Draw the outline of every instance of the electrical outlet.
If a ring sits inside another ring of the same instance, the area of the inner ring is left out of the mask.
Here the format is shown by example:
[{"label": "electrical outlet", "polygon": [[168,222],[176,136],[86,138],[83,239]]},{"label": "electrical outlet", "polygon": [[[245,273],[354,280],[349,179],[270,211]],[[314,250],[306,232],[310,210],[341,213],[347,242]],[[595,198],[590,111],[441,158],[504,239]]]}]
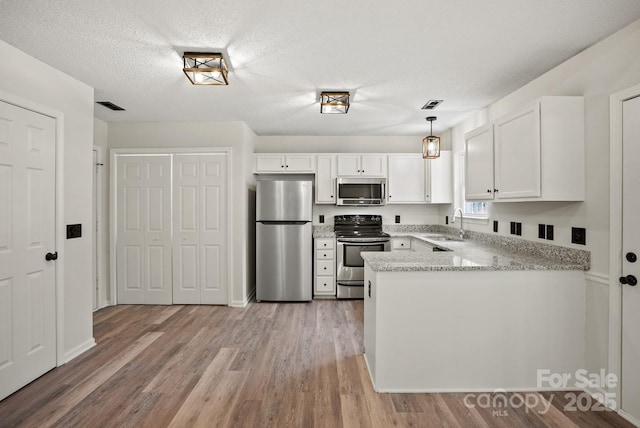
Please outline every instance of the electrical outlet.
[{"label": "electrical outlet", "polygon": [[510,221],[510,234],[515,235],[516,233],[516,223],[512,221],[511,223]]},{"label": "electrical outlet", "polygon": [[398,224],[401,222],[401,218],[400,215],[395,215],[395,223]]},{"label": "electrical outlet", "polygon": [[522,234],[522,223],[518,222],[516,224],[516,234],[517,236],[521,236]]},{"label": "electrical outlet", "polygon": [[321,223],[321,224],[325,222],[325,216],[323,215],[319,215],[319,223]]},{"label": "electrical outlet", "polygon": [[547,225],[546,228],[546,239],[549,240],[554,240],[554,226],[552,225]]},{"label": "electrical outlet", "polygon": [[541,239],[545,239],[546,235],[546,225],[542,224],[539,224],[538,227],[538,238]]},{"label": "electrical outlet", "polygon": [[82,236],[82,225],[80,224],[74,224],[70,225],[67,225],[67,239],[69,239],[78,238]]},{"label": "electrical outlet", "polygon": [[449,216],[445,216],[445,225],[448,225],[449,223]]},{"label": "electrical outlet", "polygon": [[586,245],[586,230],[587,229],[583,228],[572,227],[572,229],[571,242],[575,244]]},{"label": "electrical outlet", "polygon": [[499,221],[495,220],[493,222],[493,232],[498,232],[498,222]]}]

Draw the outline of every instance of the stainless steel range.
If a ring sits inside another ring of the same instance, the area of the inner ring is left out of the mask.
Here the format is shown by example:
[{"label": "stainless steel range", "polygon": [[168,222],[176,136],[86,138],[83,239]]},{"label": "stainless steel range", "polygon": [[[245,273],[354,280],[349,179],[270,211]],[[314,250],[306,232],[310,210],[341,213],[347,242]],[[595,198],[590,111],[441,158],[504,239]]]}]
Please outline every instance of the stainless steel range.
[{"label": "stainless steel range", "polygon": [[336,278],[337,288],[337,298],[342,299],[352,298],[359,299],[364,298],[364,262],[360,254],[361,252],[380,251],[390,251],[390,235],[382,231],[382,217],[378,215],[343,215],[334,217],[334,230],[337,242],[337,274]]}]

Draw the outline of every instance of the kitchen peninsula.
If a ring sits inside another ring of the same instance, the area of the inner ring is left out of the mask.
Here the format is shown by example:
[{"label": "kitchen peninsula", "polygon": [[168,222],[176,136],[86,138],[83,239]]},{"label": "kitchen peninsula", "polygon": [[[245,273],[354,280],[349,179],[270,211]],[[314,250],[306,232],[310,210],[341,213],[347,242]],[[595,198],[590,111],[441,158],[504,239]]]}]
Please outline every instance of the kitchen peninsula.
[{"label": "kitchen peninsula", "polygon": [[554,373],[572,373],[584,367],[585,289],[584,271],[589,269],[589,252],[506,237],[495,237],[487,234],[471,233],[473,239],[457,240],[452,236],[414,233],[404,235],[416,242],[439,248],[441,251],[362,253],[365,264],[365,282],[364,335],[365,357],[375,389],[379,392],[433,392],[515,390],[538,390],[537,375],[539,369],[547,369]]}]

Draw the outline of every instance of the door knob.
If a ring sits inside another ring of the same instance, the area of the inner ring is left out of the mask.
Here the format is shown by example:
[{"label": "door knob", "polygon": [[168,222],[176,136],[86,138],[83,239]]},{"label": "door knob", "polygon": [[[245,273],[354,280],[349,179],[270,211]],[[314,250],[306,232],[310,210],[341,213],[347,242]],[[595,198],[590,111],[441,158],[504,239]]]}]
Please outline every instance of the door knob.
[{"label": "door knob", "polygon": [[53,261],[57,260],[58,256],[58,253],[56,252],[54,253],[47,253],[45,257],[45,260],[48,261]]},{"label": "door knob", "polygon": [[637,261],[637,257],[635,253],[631,252],[628,252],[626,255],[626,260],[631,263],[635,263]]},{"label": "door knob", "polygon": [[637,284],[637,278],[633,275],[628,275],[626,276],[627,277],[623,276],[619,278],[619,282],[622,284],[633,286],[636,286]]}]

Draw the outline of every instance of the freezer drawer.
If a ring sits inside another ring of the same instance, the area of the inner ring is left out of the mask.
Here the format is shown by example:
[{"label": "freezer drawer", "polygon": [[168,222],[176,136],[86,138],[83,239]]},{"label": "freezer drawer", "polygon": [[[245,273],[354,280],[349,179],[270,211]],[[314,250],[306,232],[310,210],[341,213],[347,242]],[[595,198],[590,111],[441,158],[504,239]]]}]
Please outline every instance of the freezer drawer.
[{"label": "freezer drawer", "polygon": [[308,301],[312,299],[312,223],[296,224],[266,224],[258,222],[256,226],[256,300],[275,301]]}]

